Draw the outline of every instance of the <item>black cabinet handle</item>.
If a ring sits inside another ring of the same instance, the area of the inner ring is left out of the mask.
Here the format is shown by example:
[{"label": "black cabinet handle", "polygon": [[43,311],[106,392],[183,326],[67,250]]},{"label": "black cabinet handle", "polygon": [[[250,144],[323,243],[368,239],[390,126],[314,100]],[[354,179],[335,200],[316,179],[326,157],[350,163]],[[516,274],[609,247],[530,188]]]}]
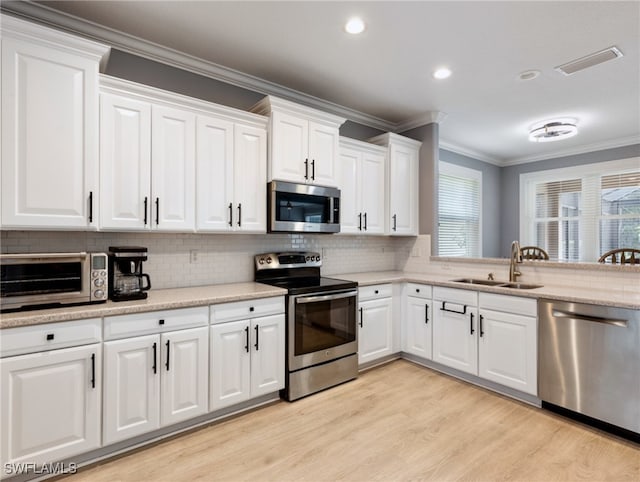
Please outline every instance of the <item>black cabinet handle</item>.
[{"label": "black cabinet handle", "polygon": [[255,329],[256,342],[254,346],[255,346],[257,352],[259,349],[259,325],[256,325],[254,329]]},{"label": "black cabinet handle", "polygon": [[479,333],[480,337],[483,337],[484,333],[483,328],[483,322],[484,318],[483,315],[479,315]]},{"label": "black cabinet handle", "polygon": [[358,215],[359,219],[359,223],[358,230],[362,230],[362,213],[359,213]]},{"label": "black cabinet handle", "polygon": [[466,314],[467,306],[468,305],[463,305],[463,311],[453,310],[446,308],[446,302],[444,301],[442,302],[442,306],[439,310],[444,311],[458,314],[462,314],[462,315]]},{"label": "black cabinet handle", "polygon": [[91,190],[89,193],[89,208],[88,219],[89,223],[93,223],[93,193]]},{"label": "black cabinet handle", "polygon": [[364,216],[364,229],[366,232],[367,228],[367,214],[365,211]]},{"label": "black cabinet handle", "polygon": [[304,162],[305,164],[305,179],[308,179],[308,158],[306,158]]},{"label": "black cabinet handle", "polygon": [[474,314],[471,311],[470,316],[470,334],[473,335],[475,331],[473,325]]},{"label": "black cabinet handle", "polygon": [[247,327],[245,327],[246,340],[245,349],[248,354],[249,351],[249,328]]},{"label": "black cabinet handle", "polygon": [[166,363],[166,370],[169,371],[170,367],[170,343],[169,339],[166,343],[167,352]]},{"label": "black cabinet handle", "polygon": [[397,229],[397,216],[395,213],[392,218],[393,218],[393,231],[396,231]]},{"label": "black cabinet handle", "polygon": [[428,312],[429,306],[428,304],[425,304],[425,324],[428,324],[429,320],[429,316]]},{"label": "black cabinet handle", "polygon": [[92,368],[92,372],[91,381],[92,388],[95,388],[95,353],[91,355]]},{"label": "black cabinet handle", "polygon": [[311,163],[312,167],[312,171],[311,178],[313,180],[315,180],[315,160],[313,159]]},{"label": "black cabinet handle", "polygon": [[415,293],[417,293],[421,292],[420,291],[419,287],[418,289],[417,287],[415,291],[417,292]]},{"label": "black cabinet handle", "polygon": [[232,203],[229,203],[228,210],[229,208],[229,226],[232,227],[233,223],[233,212]]},{"label": "black cabinet handle", "polygon": [[363,327],[363,307],[359,308],[360,316],[360,321],[359,323],[360,327]]},{"label": "black cabinet handle", "polygon": [[165,324],[165,320],[163,319],[159,319],[159,325],[163,325]]},{"label": "black cabinet handle", "polygon": [[156,226],[160,225],[159,224],[159,197],[157,197],[155,202],[156,208]]},{"label": "black cabinet handle", "polygon": [[148,222],[148,197],[146,196],[145,195],[143,203],[144,205],[144,225],[146,226]]},{"label": "black cabinet handle", "polygon": [[154,342],[152,348],[153,346],[153,367],[152,365],[153,373],[156,374],[157,372],[157,344],[158,343]]},{"label": "black cabinet handle", "polygon": [[51,334],[47,334],[46,336],[46,340],[49,341],[55,340],[54,339],[54,335],[52,332]]},{"label": "black cabinet handle", "polygon": [[238,220],[237,224],[240,228],[241,227],[241,223],[242,211],[241,203],[239,203],[238,206]]}]

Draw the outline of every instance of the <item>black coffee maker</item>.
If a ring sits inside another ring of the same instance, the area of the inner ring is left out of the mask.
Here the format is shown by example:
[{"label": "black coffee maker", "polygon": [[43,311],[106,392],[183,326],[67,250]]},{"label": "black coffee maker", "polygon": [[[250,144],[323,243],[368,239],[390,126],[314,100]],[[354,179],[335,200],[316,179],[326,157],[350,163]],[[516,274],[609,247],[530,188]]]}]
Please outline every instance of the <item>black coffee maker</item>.
[{"label": "black coffee maker", "polygon": [[[147,298],[147,291],[151,288],[151,284],[149,275],[142,272],[142,263],[147,260],[147,248],[143,247],[122,246],[118,247],[111,246],[109,250],[109,298],[114,301],[138,300]],[[145,280],[146,284],[142,281]]]}]

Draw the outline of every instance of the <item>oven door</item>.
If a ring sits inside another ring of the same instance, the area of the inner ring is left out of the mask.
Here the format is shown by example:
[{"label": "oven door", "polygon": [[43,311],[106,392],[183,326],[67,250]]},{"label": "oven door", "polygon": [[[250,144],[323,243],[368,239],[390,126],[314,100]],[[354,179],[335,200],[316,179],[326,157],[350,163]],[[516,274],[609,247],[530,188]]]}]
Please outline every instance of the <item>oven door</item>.
[{"label": "oven door", "polygon": [[348,355],[357,353],[357,307],[358,301],[357,290],[336,292],[328,292],[290,296],[288,306],[288,371],[293,371]]}]

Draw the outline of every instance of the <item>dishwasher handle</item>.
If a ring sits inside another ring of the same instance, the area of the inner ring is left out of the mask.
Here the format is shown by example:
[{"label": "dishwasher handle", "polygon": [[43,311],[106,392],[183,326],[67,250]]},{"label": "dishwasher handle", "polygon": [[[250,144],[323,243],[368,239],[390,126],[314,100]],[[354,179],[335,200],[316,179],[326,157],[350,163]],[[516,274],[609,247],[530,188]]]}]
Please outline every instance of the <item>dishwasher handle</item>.
[{"label": "dishwasher handle", "polygon": [[600,323],[617,326],[626,328],[629,321],[625,320],[612,319],[601,317],[581,314],[579,313],[570,312],[557,309],[553,309],[552,313],[555,318],[561,318],[576,321],[587,321]]}]

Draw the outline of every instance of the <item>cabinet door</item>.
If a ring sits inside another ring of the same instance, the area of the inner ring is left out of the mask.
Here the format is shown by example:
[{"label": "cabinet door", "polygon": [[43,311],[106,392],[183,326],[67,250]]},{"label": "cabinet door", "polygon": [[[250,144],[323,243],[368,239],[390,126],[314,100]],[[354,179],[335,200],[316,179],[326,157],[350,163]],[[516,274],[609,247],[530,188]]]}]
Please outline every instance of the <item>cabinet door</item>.
[{"label": "cabinet door", "polygon": [[98,66],[96,61],[57,49],[21,41],[6,37],[2,39],[2,90],[1,94],[2,112],[1,133],[2,227],[69,228],[86,228],[97,225],[98,147]]},{"label": "cabinet door", "polygon": [[280,112],[272,112],[272,139],[269,180],[280,180],[296,182],[306,182],[310,172],[310,168],[308,155],[309,125],[308,121],[303,119]]},{"label": "cabinet door", "polygon": [[482,310],[480,314],[479,337],[479,376],[524,392],[537,395],[537,327],[536,318],[487,310]]},{"label": "cabinet door", "polygon": [[383,298],[385,299],[373,300],[360,303],[358,342],[358,353],[359,363],[362,364],[382,357],[392,353],[392,302],[390,298]]},{"label": "cabinet door", "polygon": [[309,170],[308,181],[318,185],[336,187],[338,184],[337,161],[338,163],[339,128],[327,126],[313,122],[309,122],[309,151],[308,155],[309,163]]},{"label": "cabinet door", "polygon": [[366,234],[374,234],[379,235],[385,233],[385,156],[381,154],[370,153],[365,151],[362,156],[361,171],[361,184],[363,220],[363,232]]},{"label": "cabinet door", "polygon": [[139,435],[160,428],[160,337],[156,335],[104,342],[104,395],[103,418],[103,441],[105,445]]},{"label": "cabinet door", "polygon": [[405,325],[403,345],[403,351],[407,352],[426,359],[432,359],[432,331],[433,321],[432,304],[430,300],[413,297],[407,297],[406,309],[406,314],[404,318]]},{"label": "cabinet door", "polygon": [[165,426],[203,414],[208,411],[208,327],[202,327],[193,329],[170,332],[161,335],[162,362],[159,368],[161,372],[161,426]]},{"label": "cabinet door", "polygon": [[390,149],[389,180],[389,204],[390,208],[389,217],[390,226],[389,235],[417,235],[417,213],[418,205],[417,196],[418,168],[417,151],[408,147],[391,144]]},{"label": "cabinet door", "polygon": [[251,348],[251,398],[274,392],[284,388],[285,332],[285,314],[280,314],[253,319],[251,323],[252,344]]},{"label": "cabinet door", "polygon": [[212,411],[242,402],[250,398],[250,374],[251,346],[249,321],[242,320],[234,322],[222,323],[211,326],[210,331],[210,345],[211,349],[210,366],[210,397],[209,410]]},{"label": "cabinet door", "polygon": [[235,194],[234,194],[236,213],[234,213],[235,229],[250,232],[266,232],[266,130],[237,124],[235,128],[234,184]]},{"label": "cabinet door", "polygon": [[233,170],[234,164],[234,153],[233,146],[234,126],[232,122],[208,117],[198,116],[197,123],[197,197],[196,203],[197,215],[197,229],[201,231],[228,231],[232,229],[233,190],[234,178]]},{"label": "cabinet door", "polygon": [[361,202],[361,185],[360,187],[361,178],[359,174],[361,159],[361,153],[352,149],[342,148],[340,154],[340,166],[339,170],[340,174],[340,232],[361,234],[362,230],[360,200]]},{"label": "cabinet door", "polygon": [[157,106],[152,106],[152,165],[153,227],[162,230],[191,231],[195,226],[195,115],[176,109]]},{"label": "cabinet door", "polygon": [[451,311],[442,311],[441,301],[435,301],[433,334],[433,360],[444,365],[466,372],[477,375],[478,371],[477,332],[477,309],[467,307],[465,314],[452,311],[465,311],[461,305],[446,302],[446,309]]},{"label": "cabinet door", "polygon": [[56,461],[100,447],[101,367],[101,345],[94,344],[84,346],[0,359],[1,387],[1,438],[0,451],[2,463],[43,463]]},{"label": "cabinet door", "polygon": [[151,192],[151,108],[149,104],[124,97],[102,93],[100,115],[100,215],[102,228],[133,229],[142,229],[151,227]]}]

